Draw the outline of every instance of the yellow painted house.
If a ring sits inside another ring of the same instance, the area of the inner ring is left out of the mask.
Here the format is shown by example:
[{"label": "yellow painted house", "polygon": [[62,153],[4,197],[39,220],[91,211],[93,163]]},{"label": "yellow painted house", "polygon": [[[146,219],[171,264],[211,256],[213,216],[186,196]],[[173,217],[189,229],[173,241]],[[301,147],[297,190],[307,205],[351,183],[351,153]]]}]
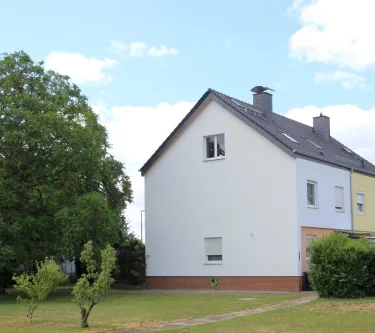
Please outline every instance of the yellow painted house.
[{"label": "yellow painted house", "polygon": [[354,231],[359,232],[375,232],[375,177],[361,173],[353,172],[352,175],[352,209],[353,227]]}]

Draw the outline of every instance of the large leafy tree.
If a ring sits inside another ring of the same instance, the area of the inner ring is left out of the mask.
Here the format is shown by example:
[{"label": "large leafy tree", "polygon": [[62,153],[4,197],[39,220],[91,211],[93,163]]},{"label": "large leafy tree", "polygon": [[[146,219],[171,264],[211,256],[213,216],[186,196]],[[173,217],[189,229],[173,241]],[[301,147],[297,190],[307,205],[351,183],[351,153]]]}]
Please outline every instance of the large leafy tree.
[{"label": "large leafy tree", "polygon": [[72,84],[68,77],[43,69],[43,62],[35,63],[24,51],[0,56],[0,279],[21,265],[27,268],[32,268],[36,260],[41,260],[47,255],[63,258],[78,257],[84,245],[90,238],[99,249],[108,243],[113,245],[120,241],[126,229],[126,223],[123,214],[127,205],[132,199],[131,184],[122,164],[110,155],[106,129],[98,121],[97,116],[88,105],[87,100],[76,85]]}]

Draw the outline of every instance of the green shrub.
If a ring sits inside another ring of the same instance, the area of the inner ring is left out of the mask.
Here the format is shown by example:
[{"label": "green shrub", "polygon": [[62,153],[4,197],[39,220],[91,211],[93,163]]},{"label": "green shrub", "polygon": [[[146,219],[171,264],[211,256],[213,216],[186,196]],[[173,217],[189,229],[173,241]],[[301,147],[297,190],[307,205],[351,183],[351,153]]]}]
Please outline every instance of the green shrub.
[{"label": "green shrub", "polygon": [[117,258],[118,268],[116,278],[117,282],[123,283],[127,283],[133,285],[140,285],[146,281],[146,268],[145,251],[145,247],[141,240],[134,238],[130,238],[125,244],[125,245],[119,248],[119,254]]},{"label": "green shrub", "polygon": [[53,291],[61,284],[62,284],[68,280],[68,276],[62,273],[59,265],[56,264],[54,260],[46,259],[44,263],[36,263],[37,271],[35,274],[29,274],[31,275],[23,274],[18,276],[14,276],[13,279],[15,282],[14,288],[17,290],[22,291],[28,295],[24,298],[18,295],[17,301],[28,307],[27,318],[29,322],[31,322],[33,314],[40,303]]},{"label": "green shrub", "polygon": [[312,283],[313,288],[317,291],[320,297],[352,298],[367,296],[373,294],[374,286],[374,272],[375,255],[374,246],[367,239],[358,240],[354,240],[341,233],[334,233],[313,243],[310,249],[311,253],[309,275],[309,279]]}]

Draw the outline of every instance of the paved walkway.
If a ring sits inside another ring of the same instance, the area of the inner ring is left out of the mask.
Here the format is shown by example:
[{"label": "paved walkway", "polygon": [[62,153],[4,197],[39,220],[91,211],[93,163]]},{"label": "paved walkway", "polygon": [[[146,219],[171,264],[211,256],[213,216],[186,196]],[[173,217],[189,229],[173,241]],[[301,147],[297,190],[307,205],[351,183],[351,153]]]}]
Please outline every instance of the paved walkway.
[{"label": "paved walkway", "polygon": [[[262,313],[286,307],[296,306],[314,301],[318,296],[314,293],[308,294],[308,296],[271,305],[257,308],[234,312],[218,315],[213,315],[205,317],[187,320],[184,320],[172,322],[154,326],[148,328],[148,331],[155,331],[164,329],[179,328],[217,322],[245,316],[249,315]],[[119,333],[132,333],[129,331],[120,331]]]}]

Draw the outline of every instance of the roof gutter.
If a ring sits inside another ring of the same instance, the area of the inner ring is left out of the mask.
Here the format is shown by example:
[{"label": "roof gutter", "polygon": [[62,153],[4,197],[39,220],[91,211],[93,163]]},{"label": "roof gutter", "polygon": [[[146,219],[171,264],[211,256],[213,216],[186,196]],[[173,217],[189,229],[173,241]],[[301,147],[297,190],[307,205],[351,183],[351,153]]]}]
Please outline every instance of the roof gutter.
[{"label": "roof gutter", "polygon": [[302,156],[316,160],[321,161],[328,164],[335,166],[340,167],[343,169],[350,170],[356,170],[358,173],[373,177],[375,177],[375,173],[371,172],[372,171],[366,172],[366,171],[351,167],[352,166],[346,166],[342,164],[336,163],[326,159],[320,158],[318,156],[294,150],[293,153],[296,153],[294,154]]}]

